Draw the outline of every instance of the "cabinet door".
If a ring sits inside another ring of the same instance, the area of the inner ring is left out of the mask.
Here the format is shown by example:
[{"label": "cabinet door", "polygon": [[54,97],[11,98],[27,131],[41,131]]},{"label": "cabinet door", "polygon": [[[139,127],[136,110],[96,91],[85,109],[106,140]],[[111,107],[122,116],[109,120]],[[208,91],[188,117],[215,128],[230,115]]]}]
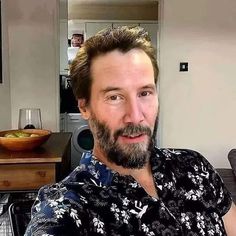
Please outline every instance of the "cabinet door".
[{"label": "cabinet door", "polygon": [[[26,190],[33,190],[38,189],[44,185],[49,184],[55,183],[56,179],[56,167],[55,163],[21,163],[17,164],[8,164],[0,165],[0,191],[4,191],[6,190],[10,191],[19,190],[23,191]],[[48,158],[45,158],[45,162],[46,160]]]},{"label": "cabinet door", "polygon": [[151,39],[152,43],[157,50],[158,50],[157,36],[158,34],[158,24],[156,23],[140,23],[140,26],[146,30],[148,32]]},{"label": "cabinet door", "polygon": [[68,58],[67,54],[68,42],[68,24],[67,20],[61,20],[60,23],[60,74],[68,74]]},{"label": "cabinet door", "polygon": [[85,23],[85,29],[86,33],[85,38],[87,39],[94,35],[98,32],[102,30],[103,29],[110,27],[112,27],[112,23],[106,22],[89,22]]}]

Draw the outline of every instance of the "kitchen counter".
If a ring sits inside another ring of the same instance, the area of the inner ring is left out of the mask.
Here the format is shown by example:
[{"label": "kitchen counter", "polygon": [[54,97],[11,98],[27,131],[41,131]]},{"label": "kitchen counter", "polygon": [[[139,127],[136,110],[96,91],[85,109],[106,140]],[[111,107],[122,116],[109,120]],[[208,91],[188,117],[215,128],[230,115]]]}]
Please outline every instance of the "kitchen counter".
[{"label": "kitchen counter", "polygon": [[52,133],[48,140],[42,146],[30,151],[12,151],[6,150],[0,147],[0,191],[31,190],[36,190],[42,186],[46,184],[53,183],[59,181],[70,173],[70,147],[71,133],[67,133]]}]

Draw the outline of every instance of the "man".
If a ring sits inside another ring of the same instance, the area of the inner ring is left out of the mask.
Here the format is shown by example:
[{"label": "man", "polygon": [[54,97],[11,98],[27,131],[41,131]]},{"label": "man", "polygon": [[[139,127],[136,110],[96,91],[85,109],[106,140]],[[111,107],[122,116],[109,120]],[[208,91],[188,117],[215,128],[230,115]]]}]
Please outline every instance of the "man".
[{"label": "man", "polygon": [[85,155],[81,165],[74,170],[67,178],[55,185],[43,187],[33,208],[32,218],[25,235],[150,235],[225,235],[236,236],[236,214],[235,207],[221,179],[208,162],[198,153],[188,150],[172,150],[156,148],[153,141],[158,113],[158,98],[156,86],[158,71],[155,55],[148,36],[144,30],[138,27],[134,28],[122,27],[113,30],[109,29],[99,33],[85,42],[71,67],[72,84],[82,116],[88,120],[92,132],[94,136],[94,147],[92,152]]}]

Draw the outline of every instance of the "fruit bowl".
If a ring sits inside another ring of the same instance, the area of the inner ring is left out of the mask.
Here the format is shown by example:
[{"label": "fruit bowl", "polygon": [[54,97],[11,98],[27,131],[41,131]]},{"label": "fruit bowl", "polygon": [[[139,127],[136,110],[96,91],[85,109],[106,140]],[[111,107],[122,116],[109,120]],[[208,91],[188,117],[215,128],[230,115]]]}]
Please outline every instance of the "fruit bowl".
[{"label": "fruit bowl", "polygon": [[23,130],[11,130],[1,131],[0,134],[0,146],[4,147],[4,148],[12,151],[16,151],[31,150],[37,147],[38,147],[47,141],[51,134],[51,131],[47,130],[39,129],[25,129]]}]

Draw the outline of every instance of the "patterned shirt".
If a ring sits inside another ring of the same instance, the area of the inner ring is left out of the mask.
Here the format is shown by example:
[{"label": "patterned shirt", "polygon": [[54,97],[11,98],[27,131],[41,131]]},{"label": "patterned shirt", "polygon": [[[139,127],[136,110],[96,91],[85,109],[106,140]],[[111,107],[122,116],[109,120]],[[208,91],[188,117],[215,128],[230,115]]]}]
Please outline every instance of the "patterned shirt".
[{"label": "patterned shirt", "polygon": [[111,170],[87,152],[80,165],[70,175],[61,182],[41,188],[36,201],[32,209],[32,218],[24,235],[28,236],[56,236],[90,235],[125,236],[131,235],[138,236],[144,235],[149,236],[159,235],[172,236],[214,236],[226,235],[222,217],[231,208],[232,200],[221,179],[207,160],[195,151],[176,149],[161,149],[155,148],[151,156],[150,161],[156,189],[158,194],[158,198],[151,197],[145,191],[131,176],[123,176]]}]

